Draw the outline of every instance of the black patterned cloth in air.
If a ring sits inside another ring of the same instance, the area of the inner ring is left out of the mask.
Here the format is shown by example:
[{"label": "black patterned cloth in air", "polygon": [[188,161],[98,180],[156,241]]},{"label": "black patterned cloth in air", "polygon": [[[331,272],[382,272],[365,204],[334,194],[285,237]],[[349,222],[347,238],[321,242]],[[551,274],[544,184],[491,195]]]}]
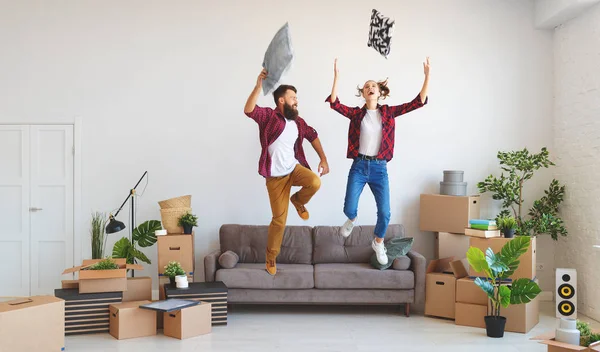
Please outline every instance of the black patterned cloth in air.
[{"label": "black patterned cloth in air", "polygon": [[394,28],[395,20],[393,20],[388,17],[384,17],[380,12],[373,8],[370,24],[369,36],[367,45],[374,48],[378,52],[387,59],[390,52],[390,46]]}]

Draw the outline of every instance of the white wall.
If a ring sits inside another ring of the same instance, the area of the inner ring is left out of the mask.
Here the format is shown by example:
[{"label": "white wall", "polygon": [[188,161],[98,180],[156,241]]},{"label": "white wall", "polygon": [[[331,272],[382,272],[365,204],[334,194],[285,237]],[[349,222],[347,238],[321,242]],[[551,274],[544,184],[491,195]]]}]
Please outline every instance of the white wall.
[{"label": "white wall", "polygon": [[[300,114],[318,130],[332,170],[323,180],[321,190],[307,206],[312,216],[306,223],[290,212],[288,225],[341,225],[345,219],[342,210],[346,179],[351,161],[345,158],[348,122],[323,103],[331,88],[333,58],[338,57],[341,72],[339,95],[345,104],[360,105],[354,88],[368,79],[390,78],[391,104],[410,101],[420,90],[423,78],[422,61],[431,56],[430,105],[400,118],[397,123],[395,157],[390,164],[392,222],[405,224],[409,235],[416,237],[415,249],[432,258],[434,234],[418,231],[419,194],[438,191],[443,169],[464,169],[470,195],[477,193],[476,183],[491,173],[499,173],[496,151],[528,148],[534,152],[547,145],[553,153],[552,124],[552,33],[533,29],[533,2],[527,1],[456,0],[452,1],[381,1],[377,3],[338,1],[109,1],[0,1],[0,47],[0,122],[71,121],[78,115],[82,120],[83,186],[83,211],[87,225],[91,211],[110,211],[119,206],[129,190],[146,169],[150,174],[148,187],[139,201],[138,221],[160,218],[157,201],[184,194],[193,194],[193,208],[200,218],[196,234],[196,280],[203,280],[203,255],[218,246],[218,229],[222,223],[268,224],[271,216],[264,180],[256,171],[260,150],[255,123],[243,115],[243,106],[261,68],[263,54],[273,34],[289,20],[297,57],[293,68],[285,82],[297,85]],[[387,61],[366,45],[372,6],[397,20],[391,55]],[[375,224],[375,201],[367,189],[360,201],[361,224]],[[525,192],[529,203],[546,188],[552,172],[538,175]],[[316,167],[319,159],[309,144],[305,144],[310,165]],[[271,96],[260,98],[259,105],[273,105]],[[90,253],[87,237],[82,248],[84,257]],[[495,216],[494,210],[485,208],[481,216]],[[155,247],[144,251],[156,261]],[[157,278],[154,265],[145,271]],[[87,226],[77,233],[88,237]],[[488,196],[484,207],[493,205]],[[127,222],[126,211],[119,218]]]},{"label": "white wall", "polygon": [[557,267],[575,268],[578,272],[578,308],[580,312],[598,320],[600,319],[600,250],[592,247],[596,244],[600,244],[600,214],[598,210],[598,201],[600,197],[600,182],[598,178],[600,171],[600,122],[598,118],[600,114],[600,72],[597,67],[600,60],[600,5],[597,5],[586,13],[558,28],[554,36],[555,50],[555,141],[559,162],[556,177],[567,183],[565,205],[562,210],[570,236],[558,243],[556,263]]},{"label": "white wall", "polygon": [[575,18],[585,11],[599,2],[599,0],[535,0],[535,26],[538,28],[553,29],[559,25]]}]

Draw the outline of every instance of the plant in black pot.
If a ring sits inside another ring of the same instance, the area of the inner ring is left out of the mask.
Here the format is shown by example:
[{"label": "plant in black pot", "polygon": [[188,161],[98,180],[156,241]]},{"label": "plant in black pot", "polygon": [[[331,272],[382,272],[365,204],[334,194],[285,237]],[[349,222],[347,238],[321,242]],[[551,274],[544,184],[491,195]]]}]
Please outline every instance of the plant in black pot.
[{"label": "plant in black pot", "polygon": [[467,259],[470,265],[478,272],[484,272],[488,278],[476,278],[475,282],[487,295],[490,300],[492,311],[485,318],[487,336],[498,338],[503,337],[507,317],[501,316],[501,308],[506,308],[512,304],[525,304],[536,298],[541,291],[537,283],[529,279],[523,278],[516,279],[511,282],[507,280],[519,266],[519,257],[527,251],[530,244],[530,236],[517,236],[505,244],[499,253],[494,253],[492,249],[488,248],[485,253],[476,247],[470,247],[467,253]]},{"label": "plant in black pot", "polygon": [[171,285],[175,285],[175,277],[180,275],[184,275],[186,274],[184,270],[179,262],[171,261],[163,268],[165,268],[164,275],[168,277],[169,277],[170,283]]},{"label": "plant in black pot", "polygon": [[178,222],[178,226],[182,226],[184,230],[184,234],[191,234],[192,232],[192,228],[198,226],[197,223],[198,218],[195,215],[188,212],[188,213],[185,214],[181,216]]},{"label": "plant in black pot", "polygon": [[513,238],[515,233],[515,230],[517,226],[517,222],[515,218],[511,216],[499,216],[496,221],[499,228],[503,234],[505,238]]}]

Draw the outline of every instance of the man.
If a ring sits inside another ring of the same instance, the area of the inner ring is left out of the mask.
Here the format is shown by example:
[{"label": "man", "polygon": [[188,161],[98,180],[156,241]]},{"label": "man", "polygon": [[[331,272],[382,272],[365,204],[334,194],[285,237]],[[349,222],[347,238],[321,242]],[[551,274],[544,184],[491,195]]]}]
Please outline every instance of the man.
[{"label": "man", "polygon": [[[319,168],[320,176],[326,175],[329,171],[327,160],[319,140],[316,130],[307,124],[298,114],[297,89],[289,85],[281,85],[273,93],[276,109],[255,106],[262,88],[262,81],[266,78],[268,73],[263,69],[258,77],[256,84],[245,105],[244,113],[259,125],[259,137],[262,150],[260,155],[258,173],[265,177],[272,213],[272,220],[269,226],[266,253],[266,270],[271,276],[276,274],[276,258],[279,254],[288,214],[289,200],[293,204],[301,218],[305,220],[309,219],[309,214],[305,206],[319,189],[321,184],[320,178],[312,171],[306,160],[302,144],[304,139],[308,139],[320,158]],[[302,188],[290,197],[291,186],[299,186]]]}]

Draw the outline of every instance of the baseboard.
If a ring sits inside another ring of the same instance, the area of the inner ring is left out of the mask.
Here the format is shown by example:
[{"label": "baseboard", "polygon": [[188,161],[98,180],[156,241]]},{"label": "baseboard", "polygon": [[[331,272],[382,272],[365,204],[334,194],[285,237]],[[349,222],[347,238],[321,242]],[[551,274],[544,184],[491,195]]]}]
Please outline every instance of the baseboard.
[{"label": "baseboard", "polygon": [[552,302],[554,301],[553,292],[551,291],[543,291],[539,294],[540,300],[540,301],[545,302]]}]

